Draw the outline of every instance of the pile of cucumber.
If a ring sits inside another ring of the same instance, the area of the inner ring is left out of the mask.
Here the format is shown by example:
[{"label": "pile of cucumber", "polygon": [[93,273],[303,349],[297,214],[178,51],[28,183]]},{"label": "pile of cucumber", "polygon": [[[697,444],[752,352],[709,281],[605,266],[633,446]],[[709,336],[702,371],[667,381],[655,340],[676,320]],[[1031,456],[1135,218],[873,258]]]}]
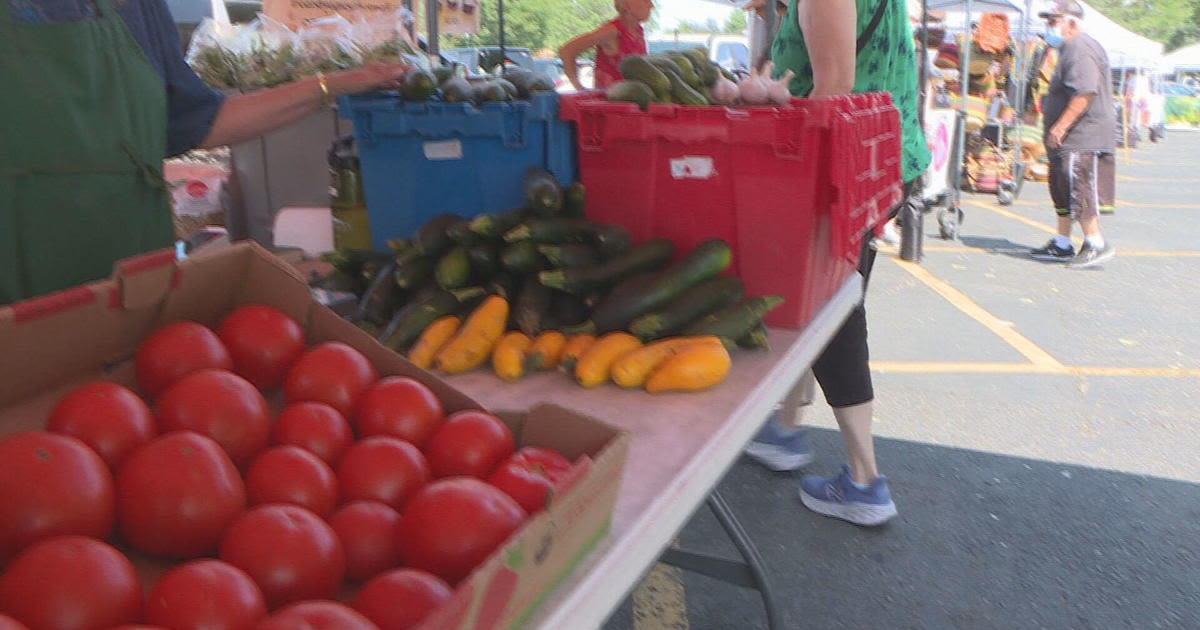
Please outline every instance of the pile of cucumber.
[{"label": "pile of cucumber", "polygon": [[515,100],[529,100],[534,93],[555,91],[554,83],[545,75],[521,68],[511,68],[504,70],[502,74],[467,77],[460,66],[435,66],[428,70],[415,68],[406,73],[400,87],[400,92],[404,100],[417,102],[435,100],[451,103],[472,103],[476,105],[491,102],[505,102]]},{"label": "pile of cucumber", "polygon": [[[680,258],[670,240],[654,239],[635,245],[624,226],[595,223],[582,216],[587,192],[579,182],[563,187],[548,171],[531,167],[524,178],[525,207],[468,219],[452,214],[439,215],[426,223],[413,238],[389,240],[392,255],[338,253],[339,273],[322,281],[327,289],[336,284],[361,295],[354,319],[383,343],[396,351],[406,351],[435,320],[446,315],[466,315],[488,295],[499,295],[511,303],[509,327],[531,337],[554,329],[569,334],[628,331],[645,341],[683,334],[719,336],[731,346],[764,347],[767,339],[761,317],[782,300],[774,297],[744,298],[741,280],[724,274],[731,262],[732,250],[724,240],[710,238]],[[347,269],[345,260],[364,256],[356,270]]]},{"label": "pile of cucumber", "polygon": [[709,89],[715,85],[720,77],[736,82],[736,78],[726,70],[710,60],[707,49],[697,47],[681,51],[674,51],[662,54],[628,56],[621,61],[620,70],[624,80],[612,85],[607,91],[607,100],[635,102],[644,110],[650,103],[672,103],[682,105],[704,106],[709,104]]}]

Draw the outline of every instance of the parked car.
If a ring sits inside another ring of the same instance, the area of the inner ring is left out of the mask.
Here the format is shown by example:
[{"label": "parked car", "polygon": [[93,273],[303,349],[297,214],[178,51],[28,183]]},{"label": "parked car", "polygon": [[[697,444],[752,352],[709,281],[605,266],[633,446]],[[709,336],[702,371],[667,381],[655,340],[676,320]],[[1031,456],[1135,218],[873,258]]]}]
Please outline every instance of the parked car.
[{"label": "parked car", "polygon": [[1164,82],[1160,84],[1162,94],[1166,96],[1187,96],[1194,97],[1200,95],[1196,88],[1181,83],[1169,82]]},{"label": "parked car", "polygon": [[647,40],[648,53],[655,54],[700,46],[705,46],[709,51],[709,58],[730,72],[748,71],[750,66],[750,48],[748,38],[741,35],[719,34],[681,34],[677,33],[653,36]]}]

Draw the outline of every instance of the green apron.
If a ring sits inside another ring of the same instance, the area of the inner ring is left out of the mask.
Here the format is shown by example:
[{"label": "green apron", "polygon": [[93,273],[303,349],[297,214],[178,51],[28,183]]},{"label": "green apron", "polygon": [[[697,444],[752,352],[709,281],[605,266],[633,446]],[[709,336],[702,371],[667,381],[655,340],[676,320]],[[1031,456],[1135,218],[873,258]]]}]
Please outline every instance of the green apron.
[{"label": "green apron", "polygon": [[165,153],[167,117],[165,85],[108,0],[97,0],[97,18],[67,23],[28,24],[16,21],[5,1],[0,0],[0,113],[0,305],[108,276],[118,259],[172,244],[173,224],[161,167]]}]

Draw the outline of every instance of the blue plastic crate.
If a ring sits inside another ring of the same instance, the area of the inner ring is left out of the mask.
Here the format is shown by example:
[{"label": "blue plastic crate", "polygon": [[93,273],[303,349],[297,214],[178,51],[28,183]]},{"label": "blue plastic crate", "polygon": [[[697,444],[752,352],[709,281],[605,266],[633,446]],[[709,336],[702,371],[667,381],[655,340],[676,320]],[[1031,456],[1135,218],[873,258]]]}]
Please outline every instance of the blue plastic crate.
[{"label": "blue plastic crate", "polygon": [[574,125],[559,119],[559,96],[555,93],[534,94],[530,102],[488,103],[476,108],[473,104],[432,102],[407,103],[392,95],[377,94],[342,98],[341,108],[353,120],[374,247],[383,251],[387,239],[411,236],[432,217],[448,212],[466,217],[507,210],[524,205],[522,181],[528,166],[543,166],[564,183],[577,181]]}]

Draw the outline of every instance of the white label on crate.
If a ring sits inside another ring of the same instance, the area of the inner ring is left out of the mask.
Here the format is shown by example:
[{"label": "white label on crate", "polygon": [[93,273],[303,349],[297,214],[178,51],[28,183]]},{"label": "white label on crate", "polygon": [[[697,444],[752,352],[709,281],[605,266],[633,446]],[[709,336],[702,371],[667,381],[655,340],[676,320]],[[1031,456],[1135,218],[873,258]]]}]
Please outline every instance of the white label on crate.
[{"label": "white label on crate", "polygon": [[684,156],[670,160],[671,174],[674,179],[709,179],[715,177],[717,173],[714,167],[713,158],[708,156]]},{"label": "white label on crate", "polygon": [[463,158],[463,150],[461,140],[454,140],[425,142],[423,146],[425,157],[429,160],[458,160]]}]

